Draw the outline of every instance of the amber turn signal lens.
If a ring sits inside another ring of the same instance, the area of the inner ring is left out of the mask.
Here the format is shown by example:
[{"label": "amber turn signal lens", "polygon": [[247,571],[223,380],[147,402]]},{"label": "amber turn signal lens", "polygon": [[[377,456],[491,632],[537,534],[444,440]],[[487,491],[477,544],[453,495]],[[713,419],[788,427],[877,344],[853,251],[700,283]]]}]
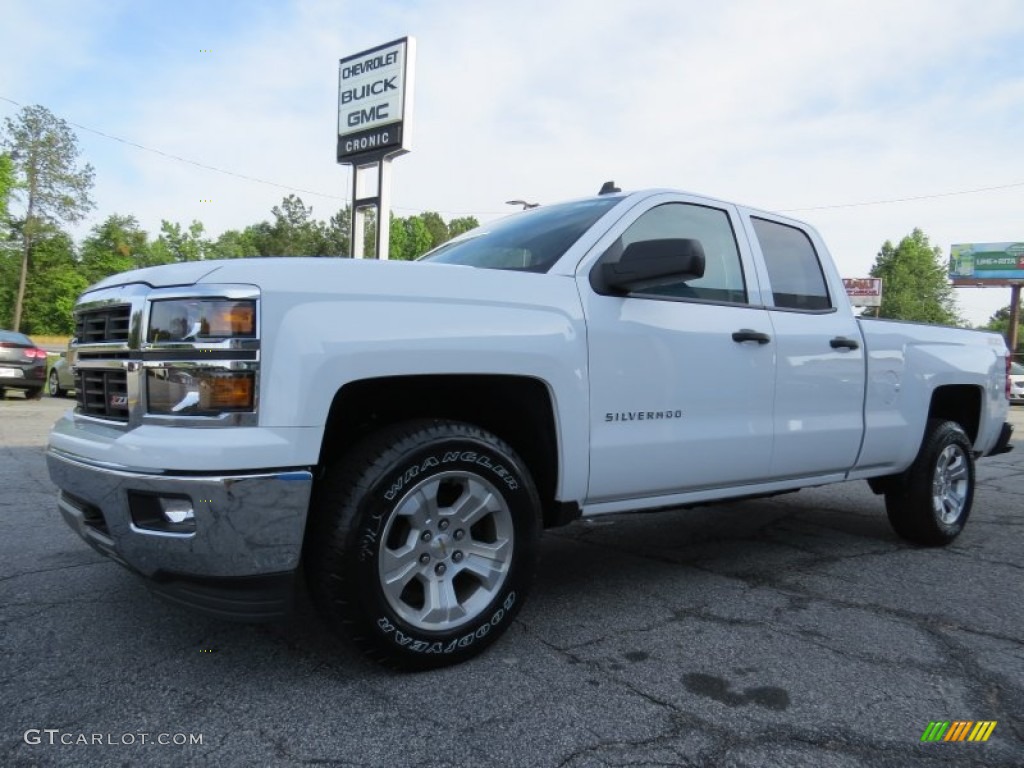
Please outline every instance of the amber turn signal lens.
[{"label": "amber turn signal lens", "polygon": [[253,402],[253,377],[251,373],[240,373],[236,374],[220,374],[201,378],[200,404],[203,409],[216,410],[251,410]]}]

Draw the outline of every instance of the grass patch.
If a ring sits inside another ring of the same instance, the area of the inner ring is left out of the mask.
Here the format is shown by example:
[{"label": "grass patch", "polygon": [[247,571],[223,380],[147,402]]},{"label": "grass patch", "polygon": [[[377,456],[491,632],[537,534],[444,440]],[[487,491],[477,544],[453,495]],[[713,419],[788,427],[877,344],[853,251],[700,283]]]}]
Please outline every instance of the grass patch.
[{"label": "grass patch", "polygon": [[71,336],[49,335],[33,335],[30,336],[36,344],[44,344],[58,346],[66,348]]}]

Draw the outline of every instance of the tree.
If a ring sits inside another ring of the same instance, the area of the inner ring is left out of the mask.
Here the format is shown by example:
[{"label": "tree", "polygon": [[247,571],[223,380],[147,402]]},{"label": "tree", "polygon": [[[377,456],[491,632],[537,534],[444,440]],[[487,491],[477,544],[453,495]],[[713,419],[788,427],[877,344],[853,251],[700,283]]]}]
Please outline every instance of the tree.
[{"label": "tree", "polygon": [[431,241],[428,250],[433,248],[445,242],[449,239],[449,228],[439,213],[432,211],[426,211],[419,215],[430,235]]},{"label": "tree", "polygon": [[33,244],[31,257],[33,268],[27,284],[24,299],[23,327],[26,333],[69,335],[74,332],[72,311],[77,297],[91,282],[80,269],[75,257],[74,243],[68,234],[51,225],[47,225],[38,232]]},{"label": "tree", "polygon": [[197,261],[205,258],[210,246],[210,241],[203,237],[204,227],[202,223],[196,220],[192,221],[187,230],[183,230],[182,225],[165,220],[161,220],[161,233],[153,247],[154,257],[157,263],[163,263]]},{"label": "tree", "polygon": [[[1010,336],[1009,331],[1011,307],[1012,306],[1008,305],[996,311],[989,319],[989,321],[981,329],[994,331],[999,333],[1006,339],[1009,345]],[[1018,341],[1016,350],[1010,351],[1019,353],[1024,352],[1024,322],[1020,322],[1018,325],[1017,337]],[[1018,313],[1018,317],[1024,320],[1024,305]]]},{"label": "tree", "polygon": [[350,256],[350,234],[351,208],[347,205],[343,208],[338,210],[323,228],[326,255],[333,256]]},{"label": "tree", "polygon": [[25,290],[28,278],[33,243],[47,223],[77,222],[94,206],[89,194],[93,181],[93,167],[88,164],[78,168],[79,151],[76,137],[66,122],[58,118],[43,106],[30,106],[22,109],[16,119],[6,118],[2,145],[10,151],[17,184],[15,195],[24,199],[24,215],[18,224],[22,247],[22,258],[12,326],[16,331],[20,329]]},{"label": "tree", "polygon": [[93,283],[113,274],[161,262],[153,256],[146,231],[142,230],[136,218],[130,215],[111,214],[101,223],[93,227],[88,236],[83,240],[81,250],[81,270],[88,283]]},{"label": "tree", "polygon": [[330,247],[327,241],[325,226],[312,217],[313,208],[304,204],[301,198],[295,195],[289,195],[282,200],[281,206],[276,206],[271,210],[275,220],[271,227],[270,252],[263,255],[288,256],[328,256]]},{"label": "tree", "polygon": [[405,225],[405,220],[400,217],[396,217],[393,212],[390,215],[389,240],[389,259],[394,260],[411,260],[411,256],[409,250],[407,233]]},{"label": "tree", "polygon": [[480,226],[478,220],[472,216],[458,218],[452,219],[448,225],[449,238],[453,238],[457,236]]},{"label": "tree", "polygon": [[0,153],[0,326],[6,325],[7,318],[11,317],[16,295],[15,287],[18,282],[18,258],[12,247],[9,213],[9,201],[16,183],[13,162],[9,154]]},{"label": "tree", "polygon": [[940,248],[932,247],[927,236],[916,227],[911,234],[904,237],[895,248],[889,240],[884,243],[869,274],[883,280],[882,302],[878,317],[916,321],[936,324],[957,325],[963,324],[957,308],[954,290],[947,277],[947,268]]},{"label": "tree", "polygon": [[433,240],[430,229],[422,216],[410,216],[405,219],[406,239],[408,259],[416,259],[431,249]]},{"label": "tree", "polygon": [[228,230],[224,232],[209,246],[208,252],[209,258],[222,259],[239,258],[260,256],[257,239],[251,227],[247,227],[244,231]]},{"label": "tree", "polygon": [[15,186],[15,178],[13,161],[10,155],[6,153],[0,153],[0,228],[6,230],[9,214],[9,200]]}]

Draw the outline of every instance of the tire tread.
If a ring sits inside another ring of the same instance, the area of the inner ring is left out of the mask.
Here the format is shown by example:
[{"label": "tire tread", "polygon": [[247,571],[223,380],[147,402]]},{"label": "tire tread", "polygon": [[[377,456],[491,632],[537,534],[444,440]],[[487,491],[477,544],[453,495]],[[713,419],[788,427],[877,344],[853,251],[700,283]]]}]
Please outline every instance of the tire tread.
[{"label": "tire tread", "polygon": [[[911,542],[925,546],[943,546],[952,542],[962,530],[970,513],[973,501],[975,477],[971,442],[958,422],[935,418],[928,420],[922,444],[912,465],[902,475],[897,476],[885,496],[886,509],[891,526],[899,536]],[[938,519],[932,506],[931,489],[935,459],[940,451],[951,442],[959,443],[964,450],[969,464],[969,479],[968,496],[963,513],[958,521],[951,525],[943,523]]]},{"label": "tire tread", "polygon": [[[413,656],[407,653],[398,653],[383,647],[378,635],[366,631],[364,624],[352,618],[360,609],[350,597],[355,575],[348,566],[355,543],[358,505],[372,490],[382,469],[400,461],[403,456],[421,448],[429,441],[457,438],[480,442],[513,458],[532,498],[540,529],[540,505],[526,466],[509,445],[498,437],[472,424],[440,419],[417,419],[385,427],[356,444],[331,464],[318,483],[310,509],[319,512],[308,522],[304,556],[307,584],[321,615],[332,630],[349,638],[367,659],[388,668],[405,671],[428,669],[452,663],[450,659],[438,656]],[[537,566],[535,558],[524,583],[532,582]],[[524,599],[526,590],[520,589]]]}]

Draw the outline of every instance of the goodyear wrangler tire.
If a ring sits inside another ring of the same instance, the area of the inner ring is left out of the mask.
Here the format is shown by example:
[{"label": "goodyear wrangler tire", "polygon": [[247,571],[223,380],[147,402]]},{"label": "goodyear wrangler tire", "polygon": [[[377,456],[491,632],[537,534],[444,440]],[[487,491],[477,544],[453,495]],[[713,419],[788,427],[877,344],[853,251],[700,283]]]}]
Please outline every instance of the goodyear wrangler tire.
[{"label": "goodyear wrangler tire", "polygon": [[459,663],[481,652],[507,629],[524,601],[535,574],[541,525],[540,505],[535,486],[523,461],[499,438],[473,425],[443,420],[421,420],[389,427],[363,442],[327,470],[315,493],[306,551],[306,572],[313,599],[329,624],[347,634],[374,660],[402,669],[427,669]]},{"label": "goodyear wrangler tire", "polygon": [[919,453],[911,467],[901,476],[897,477],[885,496],[887,513],[894,531],[903,538],[915,543],[928,546],[941,546],[951,543],[963,529],[972,508],[975,482],[975,469],[970,440],[958,423],[932,418],[928,423]]}]

